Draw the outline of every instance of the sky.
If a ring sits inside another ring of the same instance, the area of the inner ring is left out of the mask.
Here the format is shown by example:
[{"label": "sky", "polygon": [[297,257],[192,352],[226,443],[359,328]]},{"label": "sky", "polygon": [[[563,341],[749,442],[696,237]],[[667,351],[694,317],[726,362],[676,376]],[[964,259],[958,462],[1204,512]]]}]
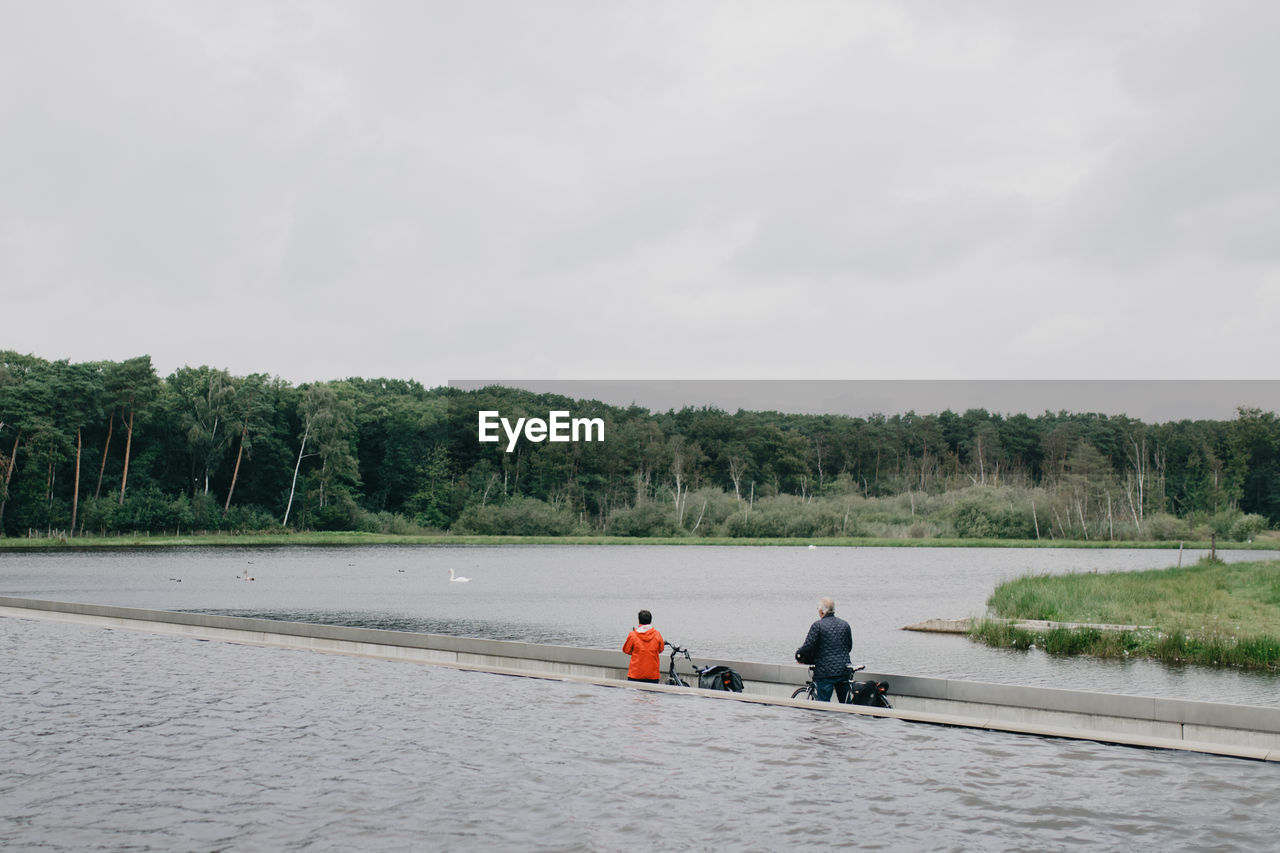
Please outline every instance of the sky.
[{"label": "sky", "polygon": [[800,2],[526,1],[91,2],[0,0],[0,348],[73,362],[150,355],[160,375],[200,364],[303,382],[353,377],[413,379],[432,387],[465,378],[615,380],[878,380],[1275,379],[1280,348],[1280,130],[1279,3],[1227,0]]}]

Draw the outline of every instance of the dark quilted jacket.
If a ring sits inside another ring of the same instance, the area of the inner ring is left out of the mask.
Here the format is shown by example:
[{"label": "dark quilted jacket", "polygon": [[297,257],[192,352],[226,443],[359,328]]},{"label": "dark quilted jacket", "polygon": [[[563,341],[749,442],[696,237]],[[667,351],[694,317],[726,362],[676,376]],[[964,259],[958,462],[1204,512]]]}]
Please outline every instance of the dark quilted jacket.
[{"label": "dark quilted jacket", "polygon": [[830,678],[842,676],[851,663],[850,654],[852,647],[851,629],[847,622],[831,614],[827,614],[812,624],[804,642],[796,653],[797,660],[806,659],[814,661],[816,678]]}]

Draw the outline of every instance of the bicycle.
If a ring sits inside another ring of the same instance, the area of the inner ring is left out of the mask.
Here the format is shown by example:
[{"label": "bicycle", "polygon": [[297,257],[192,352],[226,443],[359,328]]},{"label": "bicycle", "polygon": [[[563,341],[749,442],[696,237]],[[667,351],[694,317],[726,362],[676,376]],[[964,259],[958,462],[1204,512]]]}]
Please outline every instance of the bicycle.
[{"label": "bicycle", "polygon": [[676,655],[683,654],[684,658],[689,661],[691,667],[694,666],[688,650],[668,641],[664,645],[671,648],[667,677],[665,684],[676,686],[682,686],[687,687],[690,685],[676,672]]},{"label": "bicycle", "polygon": [[[854,674],[864,669],[866,665],[848,666],[845,675],[845,697],[844,704],[856,704],[892,708],[887,698],[888,683],[872,681],[860,682],[854,680]],[[794,690],[790,698],[805,698],[816,701],[816,685],[814,677],[815,666],[809,666],[810,676],[805,685]],[[837,685],[837,697],[841,685]]]},{"label": "bicycle", "polygon": [[724,690],[731,692],[742,692],[743,687],[740,676],[732,669],[723,665],[710,665],[699,667],[693,663],[688,649],[669,642],[664,643],[670,650],[667,678],[664,683],[668,685],[687,687],[691,686],[676,672],[676,656],[682,654],[699,679],[697,686],[704,689]]}]

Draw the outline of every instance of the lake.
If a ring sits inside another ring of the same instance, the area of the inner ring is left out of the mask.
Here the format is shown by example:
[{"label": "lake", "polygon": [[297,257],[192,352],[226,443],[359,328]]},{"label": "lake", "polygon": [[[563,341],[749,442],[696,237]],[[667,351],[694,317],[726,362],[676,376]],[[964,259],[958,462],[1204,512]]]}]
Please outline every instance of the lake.
[{"label": "lake", "polygon": [[[961,637],[903,631],[901,627],[931,618],[958,618],[985,613],[985,599],[1000,581],[1026,574],[1151,569],[1195,562],[1202,551],[1131,549],[881,548],[741,546],[405,546],[278,548],[194,548],[159,551],[15,553],[0,554],[0,591],[10,595],[172,610],[188,610],[598,648],[619,648],[641,607],[650,609],[663,636],[705,658],[791,662],[823,594],[835,598],[837,614],[851,622],[856,659],[873,671],[1273,706],[1280,705],[1275,675],[1169,666],[1153,662],[1050,658],[1043,653],[993,649]],[[1275,559],[1280,552],[1220,551],[1227,560]],[[449,583],[450,568],[470,582]],[[240,580],[247,570],[255,581]]]},{"label": "lake", "polygon": [[[1124,849],[1131,850],[1274,850],[1280,766],[1209,756],[995,733],[279,649],[259,648],[57,623],[0,617],[0,846],[12,850],[627,850],[772,850],[804,844],[890,850]],[[619,646],[639,607],[650,607],[663,633],[705,657],[788,661],[825,593],[855,628],[855,657],[878,670],[1273,704],[1274,678],[1214,672],[1166,671],[1157,665],[1109,665],[988,649],[959,638],[902,632],[910,621],[977,614],[994,582],[1026,572],[1123,570],[1173,565],[1177,552],[1030,550],[534,546],[492,547],[215,549],[0,555],[0,590],[9,595],[310,620],[610,648]],[[450,584],[448,568],[472,580]]]}]

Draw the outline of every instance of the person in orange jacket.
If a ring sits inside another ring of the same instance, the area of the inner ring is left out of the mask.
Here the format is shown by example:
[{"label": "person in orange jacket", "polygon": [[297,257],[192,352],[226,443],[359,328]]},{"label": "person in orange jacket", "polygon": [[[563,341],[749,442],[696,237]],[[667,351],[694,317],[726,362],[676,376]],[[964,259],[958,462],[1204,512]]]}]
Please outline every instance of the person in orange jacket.
[{"label": "person in orange jacket", "polygon": [[651,625],[652,619],[650,611],[642,609],[638,614],[638,625],[630,632],[623,645],[623,651],[631,657],[628,673],[628,680],[652,683],[659,683],[661,674],[661,664],[660,657],[665,645],[664,639],[658,630]]}]

